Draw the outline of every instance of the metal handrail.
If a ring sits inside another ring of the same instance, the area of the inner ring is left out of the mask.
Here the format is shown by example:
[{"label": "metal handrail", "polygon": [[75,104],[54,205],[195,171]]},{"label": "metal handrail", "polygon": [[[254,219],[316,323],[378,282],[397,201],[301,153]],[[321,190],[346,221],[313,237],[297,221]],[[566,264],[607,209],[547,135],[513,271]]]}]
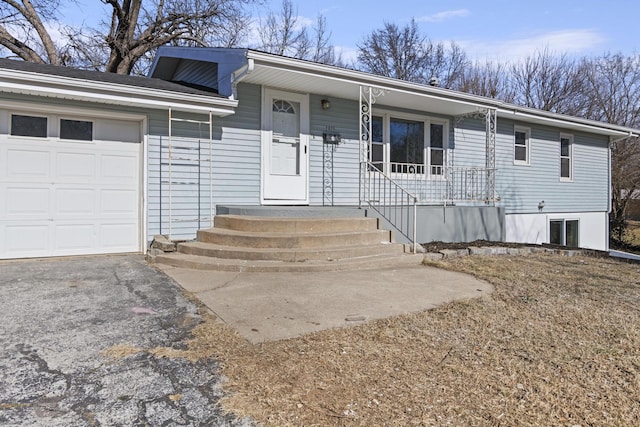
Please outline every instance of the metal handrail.
[{"label": "metal handrail", "polygon": [[383,171],[378,169],[378,165],[368,161],[361,163],[361,173],[364,178],[363,189],[364,198],[368,205],[386,220],[400,233],[412,243],[412,251],[415,255],[417,251],[416,225],[417,217],[417,209],[418,197],[406,189]]}]

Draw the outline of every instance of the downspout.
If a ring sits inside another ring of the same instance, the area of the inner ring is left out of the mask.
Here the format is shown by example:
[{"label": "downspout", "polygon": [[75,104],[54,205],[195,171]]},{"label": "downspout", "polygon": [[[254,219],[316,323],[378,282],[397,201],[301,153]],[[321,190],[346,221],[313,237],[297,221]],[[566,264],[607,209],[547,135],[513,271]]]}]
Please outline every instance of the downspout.
[{"label": "downspout", "polygon": [[254,70],[255,66],[255,62],[253,58],[248,58],[247,63],[237,70],[232,73],[231,75],[232,95],[231,99],[237,100],[238,96],[237,95],[237,85],[248,75]]}]

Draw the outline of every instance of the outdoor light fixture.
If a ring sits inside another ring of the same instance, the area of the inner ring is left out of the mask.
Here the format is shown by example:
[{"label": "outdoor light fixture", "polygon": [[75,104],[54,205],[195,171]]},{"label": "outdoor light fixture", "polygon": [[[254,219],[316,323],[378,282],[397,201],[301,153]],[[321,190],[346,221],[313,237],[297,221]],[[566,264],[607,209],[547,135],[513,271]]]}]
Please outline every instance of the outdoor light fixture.
[{"label": "outdoor light fixture", "polygon": [[329,100],[325,98],[321,100],[321,105],[323,110],[328,110],[331,106],[331,104]]},{"label": "outdoor light fixture", "polygon": [[323,143],[326,144],[340,144],[341,142],[341,137],[340,133],[332,132],[326,132],[324,133],[323,134]]},{"label": "outdoor light fixture", "polygon": [[539,211],[543,211],[541,210],[545,207],[545,203],[544,200],[539,202],[538,207]]}]

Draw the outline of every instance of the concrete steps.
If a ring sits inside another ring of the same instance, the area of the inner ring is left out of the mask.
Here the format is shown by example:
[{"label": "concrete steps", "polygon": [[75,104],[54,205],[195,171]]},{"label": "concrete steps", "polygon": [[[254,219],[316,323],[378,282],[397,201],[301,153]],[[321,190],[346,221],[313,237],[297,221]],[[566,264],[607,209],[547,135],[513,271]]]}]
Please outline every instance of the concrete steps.
[{"label": "concrete steps", "polygon": [[177,244],[177,252],[156,254],[155,262],[186,268],[223,271],[266,271],[275,272],[334,271],[376,268],[407,264],[417,265],[423,260],[421,256],[406,256],[404,245],[395,243],[391,231],[378,229],[378,221],[374,218],[355,217],[343,218],[294,218],[260,217],[241,215],[219,215],[214,218],[214,228],[198,231],[196,241]]},{"label": "concrete steps", "polygon": [[156,262],[176,267],[203,270],[242,272],[314,272],[364,270],[371,269],[421,265],[423,254],[410,254],[399,256],[380,255],[329,261],[316,261],[293,262],[226,259],[186,254],[178,252],[156,256]]}]

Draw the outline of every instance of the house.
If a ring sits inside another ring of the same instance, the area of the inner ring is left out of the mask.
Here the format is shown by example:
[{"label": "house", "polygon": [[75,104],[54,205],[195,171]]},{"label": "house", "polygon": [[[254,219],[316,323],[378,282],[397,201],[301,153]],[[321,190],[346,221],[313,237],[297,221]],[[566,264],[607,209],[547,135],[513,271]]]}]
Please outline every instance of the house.
[{"label": "house", "polygon": [[193,239],[198,229],[211,227],[213,217],[236,207],[279,207],[277,212],[293,213],[308,206],[319,214],[341,208],[359,209],[357,214],[380,217],[402,241],[469,241],[480,239],[529,243],[555,243],[607,251],[610,201],[610,141],[640,134],[638,130],[511,105],[492,99],[246,49],[161,47],[148,78],[119,76],[4,60],[0,62],[0,258],[122,252],[144,252],[156,233],[178,240]]}]

